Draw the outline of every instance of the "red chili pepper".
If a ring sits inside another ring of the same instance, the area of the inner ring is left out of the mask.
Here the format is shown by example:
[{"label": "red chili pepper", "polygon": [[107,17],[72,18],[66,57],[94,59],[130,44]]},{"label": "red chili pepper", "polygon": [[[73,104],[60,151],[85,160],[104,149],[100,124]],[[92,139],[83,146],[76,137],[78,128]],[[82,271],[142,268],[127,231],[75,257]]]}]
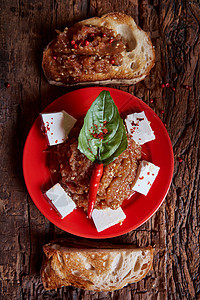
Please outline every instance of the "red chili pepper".
[{"label": "red chili pepper", "polygon": [[89,195],[88,202],[88,216],[90,220],[93,210],[96,200],[97,193],[99,186],[100,180],[102,176],[103,172],[103,164],[100,164],[96,163],[93,171],[90,183]]}]

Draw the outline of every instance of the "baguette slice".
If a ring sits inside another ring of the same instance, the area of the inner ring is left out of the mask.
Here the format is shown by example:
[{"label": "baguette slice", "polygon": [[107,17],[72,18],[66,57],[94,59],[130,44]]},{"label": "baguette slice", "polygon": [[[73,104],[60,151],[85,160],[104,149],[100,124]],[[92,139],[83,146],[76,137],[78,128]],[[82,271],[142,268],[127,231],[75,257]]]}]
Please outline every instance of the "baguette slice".
[{"label": "baguette slice", "polygon": [[[49,44],[44,51],[42,65],[46,78],[50,84],[61,85],[63,86],[70,85],[105,84],[115,83],[122,84],[134,84],[142,80],[147,76],[154,65],[155,57],[155,52],[150,39],[148,35],[136,25],[131,16],[115,12],[117,13],[111,13],[104,15],[100,18],[96,17],[82,21],[76,24],[83,25],[90,25],[99,27],[103,26],[114,31],[115,35],[120,34],[126,45],[126,49],[122,52],[123,60],[121,66],[112,66],[110,72],[101,72],[93,74],[82,73],[79,77],[73,78],[73,80],[69,79],[69,75],[64,68],[62,72],[59,71],[54,58],[54,48],[56,41],[56,39]],[[59,39],[59,35],[64,33],[60,33],[57,38]],[[66,27],[64,32],[68,30]]]},{"label": "baguette slice", "polygon": [[97,291],[112,291],[123,288],[127,284],[136,282],[142,279],[148,272],[152,266],[153,256],[153,250],[151,246],[144,248],[137,248],[132,245],[114,245],[102,242],[89,241],[85,240],[79,241],[78,244],[72,239],[65,240],[61,239],[45,245],[43,248],[46,257],[41,270],[41,276],[45,290],[60,288],[63,286],[72,286],[83,289]]}]

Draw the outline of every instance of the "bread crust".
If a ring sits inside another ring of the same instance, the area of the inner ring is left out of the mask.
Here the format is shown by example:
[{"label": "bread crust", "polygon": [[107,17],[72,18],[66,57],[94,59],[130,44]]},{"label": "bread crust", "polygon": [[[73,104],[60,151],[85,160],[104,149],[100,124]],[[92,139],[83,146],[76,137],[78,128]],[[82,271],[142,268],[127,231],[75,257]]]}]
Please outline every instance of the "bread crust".
[{"label": "bread crust", "polygon": [[153,256],[153,248],[150,246],[143,248],[138,248],[133,245],[115,245],[108,243],[84,240],[78,241],[78,242],[74,239],[60,239],[51,242],[43,247],[44,252],[46,257],[42,266],[41,275],[44,287],[47,290],[71,285],[78,288],[97,291],[112,291],[123,288],[127,284],[136,282],[144,278],[152,266]]},{"label": "bread crust", "polygon": [[104,73],[87,74],[83,73],[78,77],[76,82],[70,82],[66,84],[59,79],[60,75],[57,70],[55,62],[52,57],[52,47],[55,40],[49,43],[43,53],[42,68],[47,79],[50,84],[61,86],[69,86],[99,84],[107,85],[108,84],[125,84],[127,85],[134,84],[144,79],[149,73],[155,62],[155,52],[148,34],[144,32],[141,28],[137,26],[132,17],[121,13],[116,12],[106,14],[101,17],[94,17],[77,23],[81,25],[87,25],[104,26],[121,35],[129,46],[129,51],[125,51],[122,53],[123,57],[123,62],[121,66],[112,66],[111,71]]}]

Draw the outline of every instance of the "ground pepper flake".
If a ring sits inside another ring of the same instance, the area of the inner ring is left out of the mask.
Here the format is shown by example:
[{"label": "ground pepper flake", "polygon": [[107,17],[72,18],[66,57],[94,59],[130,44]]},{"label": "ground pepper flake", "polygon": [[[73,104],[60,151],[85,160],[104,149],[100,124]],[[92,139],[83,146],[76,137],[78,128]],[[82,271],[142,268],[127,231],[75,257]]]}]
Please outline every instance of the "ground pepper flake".
[{"label": "ground pepper flake", "polygon": [[180,157],[177,158],[178,162],[180,162],[180,163],[184,160]]},{"label": "ground pepper flake", "polygon": [[93,138],[101,140],[103,140],[105,135],[108,133],[108,129],[106,127],[107,121],[104,121],[103,123],[103,127],[101,124],[99,127],[95,124],[90,128],[92,129],[89,129],[90,134],[94,137]]},{"label": "ground pepper flake", "polygon": [[150,99],[150,103],[154,103],[154,99]]},{"label": "ground pepper flake", "polygon": [[44,131],[46,134],[49,130],[50,132],[50,127],[48,122],[45,122],[48,124],[44,127]]},{"label": "ground pepper flake", "polygon": [[131,123],[132,126],[139,126],[139,124],[134,122],[133,120]]},{"label": "ground pepper flake", "polygon": [[105,134],[109,133],[108,132],[108,131],[105,127],[103,130],[104,135]]}]

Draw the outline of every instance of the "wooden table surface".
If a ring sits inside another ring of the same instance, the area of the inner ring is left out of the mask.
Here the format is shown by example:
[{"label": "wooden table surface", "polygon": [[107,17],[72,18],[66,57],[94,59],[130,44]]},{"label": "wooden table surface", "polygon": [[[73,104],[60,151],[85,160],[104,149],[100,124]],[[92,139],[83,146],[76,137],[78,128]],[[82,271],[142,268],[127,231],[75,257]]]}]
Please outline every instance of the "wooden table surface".
[{"label": "wooden table surface", "polygon": [[[157,299],[200,299],[200,280],[199,276],[200,264],[199,229],[200,215],[199,216],[200,135],[199,66],[200,47],[199,43],[200,9],[198,1],[154,0],[150,1],[90,0],[19,1],[11,0],[1,0],[1,55],[0,60],[1,66],[0,153],[1,157],[0,196],[1,223],[0,228],[0,268],[1,276],[0,299]],[[129,86],[111,85],[112,87],[126,91],[139,97],[153,109],[165,124],[172,142],[175,160],[173,181],[165,201],[155,215],[141,227],[127,234],[111,240],[122,243],[131,243],[140,246],[153,245],[155,249],[153,268],[143,280],[111,293],[85,291],[71,287],[45,292],[40,277],[40,270],[42,258],[42,245],[54,238],[61,236],[67,237],[69,234],[56,227],[45,218],[36,207],[27,192],[22,173],[22,153],[26,137],[39,112],[55,99],[73,89],[51,86],[45,80],[41,67],[42,52],[45,46],[56,35],[55,29],[61,30],[79,20],[94,16],[98,16],[111,11],[120,11],[131,15],[143,30],[149,33],[155,47],[156,55],[155,66],[148,77],[138,84]],[[162,88],[160,83],[169,83],[171,88]]]}]

